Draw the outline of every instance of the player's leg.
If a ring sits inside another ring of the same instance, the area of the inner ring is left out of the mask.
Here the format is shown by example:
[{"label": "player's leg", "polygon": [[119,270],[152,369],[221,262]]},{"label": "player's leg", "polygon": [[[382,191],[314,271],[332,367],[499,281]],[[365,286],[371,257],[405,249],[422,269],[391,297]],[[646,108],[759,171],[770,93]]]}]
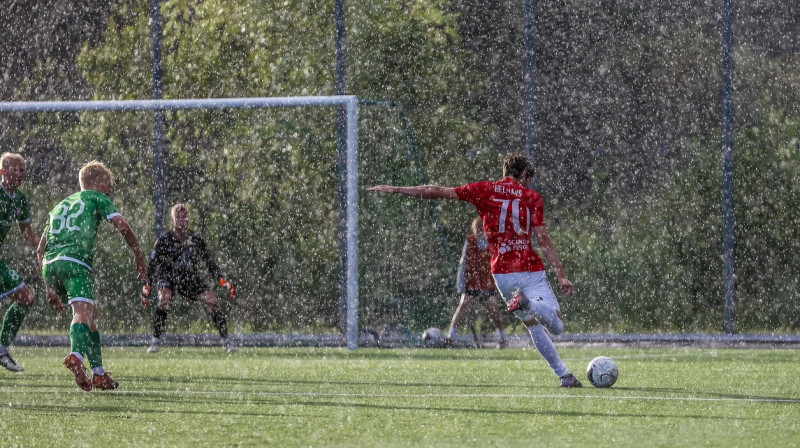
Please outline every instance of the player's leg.
[{"label": "player's leg", "polygon": [[11,371],[20,372],[24,370],[22,366],[18,365],[9,354],[8,348],[13,342],[21,325],[29,311],[34,299],[33,293],[18,274],[4,263],[0,261],[0,299],[8,299],[12,302],[4,316],[0,333],[0,365]]},{"label": "player's leg", "polygon": [[527,311],[523,310],[521,320],[526,320],[533,317],[548,330],[551,334],[558,335],[563,332],[564,327],[559,304],[546,276],[545,271],[540,271],[531,273],[518,273],[521,275],[518,293],[521,292],[522,298],[528,304]]},{"label": "player's leg", "polygon": [[161,338],[166,331],[166,321],[173,294],[171,287],[173,285],[167,281],[157,281],[158,295],[158,305],[154,314],[153,327],[153,334],[150,345],[147,350],[148,353],[155,353],[159,351]]},{"label": "player's leg", "polygon": [[[71,346],[71,352],[64,358],[63,363],[75,376],[76,384],[82,389],[86,391],[91,391],[92,387],[91,380],[88,376],[83,361],[84,354],[88,347],[88,325],[81,327],[75,326],[75,310],[73,306],[73,323],[71,324],[69,333]],[[44,281],[46,285],[57,293],[61,299],[63,304],[67,304],[69,299],[69,294],[65,287],[64,282],[70,272],[71,266],[69,261],[56,261],[52,263],[45,265],[42,272]]]},{"label": "player's leg", "polygon": [[484,298],[484,305],[486,308],[490,318],[497,329],[499,342],[498,343],[498,348],[503,349],[508,348],[508,344],[502,319],[498,311],[496,303],[496,296],[491,294]]},{"label": "player's leg", "polygon": [[453,340],[457,333],[457,329],[464,317],[474,297],[472,294],[467,293],[463,293],[459,303],[453,315],[447,336],[444,342],[445,346],[453,347]]},{"label": "player's leg", "polygon": [[[84,390],[88,391],[93,388],[106,390],[118,388],[118,383],[110,377],[103,367],[101,343],[98,328],[98,313],[93,294],[94,282],[92,272],[80,265],[64,261],[52,263],[60,269],[60,277],[68,299],[67,303],[72,307],[73,315],[70,330],[71,352],[63,362],[74,374],[78,385]],[[88,358],[89,364],[93,375],[90,381],[84,367],[84,358]]]},{"label": "player's leg", "polygon": [[233,342],[228,339],[228,334],[226,318],[221,308],[218,300],[214,293],[208,289],[206,289],[198,295],[199,300],[205,305],[206,309],[210,316],[212,321],[219,332],[223,349],[229,352],[235,352],[239,350]]},{"label": "player's leg", "polygon": [[98,328],[98,312],[96,306],[92,306],[90,310],[91,314],[91,322],[89,336],[90,345],[87,353],[92,373],[92,385],[94,389],[108,390],[112,390],[119,387],[119,383],[111,378],[111,376],[105,370],[103,366],[101,342],[100,334]]},{"label": "player's leg", "polygon": [[69,301],[73,314],[73,318],[70,327],[69,335],[70,339],[70,352],[64,360],[64,365],[74,374],[77,385],[85,391],[92,391],[92,382],[85,368],[84,361],[90,350],[91,341],[92,309],[94,306],[92,302],[80,301]]},{"label": "player's leg", "polygon": [[539,321],[539,325],[530,326],[526,324],[537,349],[548,362],[551,367],[561,380],[561,387],[582,387],[580,381],[573,375],[562,361],[548,332],[557,335],[562,333],[564,328],[562,316],[558,302],[544,271],[527,275],[526,285],[523,289],[523,293],[528,297],[530,303],[529,308]]},{"label": "player's leg", "polygon": [[[88,389],[81,381],[77,384],[84,390],[96,389],[107,390],[116,389],[119,384],[110,377],[103,367],[101,343],[97,324],[98,318],[97,308],[93,301],[85,300],[76,300],[70,299],[73,312],[73,318],[70,333],[72,345],[72,351],[68,357],[69,361],[65,360],[65,364],[72,370],[69,364],[74,363],[76,359],[80,361],[79,372],[83,366],[84,355],[88,359],[92,373],[92,378]],[[79,377],[76,373],[76,383]]]},{"label": "player's leg", "polygon": [[[540,278],[544,273],[524,273],[500,274],[494,276],[499,291],[507,303],[516,305],[515,301],[519,300],[522,305],[514,311],[515,316],[522,320],[528,330],[534,345],[556,374],[561,380],[561,387],[581,387],[580,383],[568,369],[558,353],[553,342],[542,324],[537,319],[536,312],[543,312],[541,303],[551,303],[553,300],[538,300],[544,292],[540,284]],[[551,313],[560,323],[560,312],[556,311],[547,311],[548,317]],[[532,295],[535,299],[529,299],[528,294]]]}]

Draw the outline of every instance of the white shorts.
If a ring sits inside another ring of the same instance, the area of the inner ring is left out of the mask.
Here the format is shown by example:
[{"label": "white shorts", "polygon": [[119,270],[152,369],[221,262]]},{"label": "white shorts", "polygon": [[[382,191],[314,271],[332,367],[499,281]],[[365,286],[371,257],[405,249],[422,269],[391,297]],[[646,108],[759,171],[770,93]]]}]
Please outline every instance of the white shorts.
[{"label": "white shorts", "polygon": [[529,308],[525,310],[518,310],[514,312],[515,316],[523,321],[527,321],[535,317],[550,333],[557,335],[563,332],[563,322],[558,316],[560,306],[547,278],[545,271],[524,272],[501,274],[493,274],[496,285],[506,302],[510,300],[515,291],[520,290],[529,300]]}]

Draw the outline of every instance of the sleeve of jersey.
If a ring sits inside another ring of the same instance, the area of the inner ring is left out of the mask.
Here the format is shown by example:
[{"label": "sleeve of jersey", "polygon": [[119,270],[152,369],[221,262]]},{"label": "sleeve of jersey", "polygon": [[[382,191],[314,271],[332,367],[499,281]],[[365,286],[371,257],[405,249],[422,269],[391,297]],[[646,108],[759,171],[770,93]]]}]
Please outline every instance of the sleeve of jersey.
[{"label": "sleeve of jersey", "polygon": [[111,201],[107,196],[100,194],[98,204],[98,209],[101,215],[105,220],[109,221],[116,216],[121,216],[114,205]]},{"label": "sleeve of jersey", "polygon": [[27,199],[23,194],[20,201],[20,209],[19,214],[17,218],[17,223],[23,224],[30,223],[31,221],[30,209],[28,203]]},{"label": "sleeve of jersey", "polygon": [[536,227],[545,225],[543,214],[543,201],[541,195],[535,193],[533,208],[532,207],[531,222],[533,227]]},{"label": "sleeve of jersey", "polygon": [[454,189],[459,200],[466,201],[476,205],[477,200],[484,195],[485,186],[489,183],[485,182],[478,182],[458,187]]}]

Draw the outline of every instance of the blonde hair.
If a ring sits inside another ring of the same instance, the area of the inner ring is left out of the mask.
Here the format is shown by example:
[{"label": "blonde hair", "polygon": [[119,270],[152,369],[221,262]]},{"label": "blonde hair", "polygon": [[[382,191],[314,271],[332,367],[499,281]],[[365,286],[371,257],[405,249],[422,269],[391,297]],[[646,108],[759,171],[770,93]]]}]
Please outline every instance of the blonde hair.
[{"label": "blonde hair", "polygon": [[186,204],[182,203],[177,203],[171,207],[170,212],[170,217],[173,217],[176,212],[180,210],[183,210],[188,212],[188,208]]},{"label": "blonde hair", "polygon": [[98,180],[107,180],[111,186],[115,183],[115,178],[113,174],[101,161],[93,160],[83,165],[79,172],[79,182],[82,189],[95,185]]},{"label": "blonde hair", "polygon": [[10,160],[14,160],[22,164],[25,162],[24,158],[20,154],[8,152],[4,152],[0,157],[0,168],[6,168],[6,162]]}]

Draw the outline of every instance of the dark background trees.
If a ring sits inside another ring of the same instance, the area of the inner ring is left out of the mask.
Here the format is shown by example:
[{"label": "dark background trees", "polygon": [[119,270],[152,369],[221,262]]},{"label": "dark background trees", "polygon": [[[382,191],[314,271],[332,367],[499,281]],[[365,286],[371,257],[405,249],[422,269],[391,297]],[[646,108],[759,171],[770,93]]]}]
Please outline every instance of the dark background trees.
[{"label": "dark background trees", "polygon": [[[575,318],[575,329],[655,330],[719,330],[721,321],[718,136],[720,119],[718,2],[566,1],[536,3],[536,138],[541,191],[547,202],[548,220],[580,294],[564,306]],[[187,201],[193,206],[196,226],[218,247],[224,268],[240,279],[245,300],[237,311],[250,327],[332,326],[336,319],[335,142],[332,110],[167,113],[167,201]],[[425,174],[434,183],[451,185],[498,177],[502,154],[523,149],[520,3],[491,0],[348,2],[349,90],[362,98],[393,100],[404,106],[420,144],[416,155],[395,111],[362,106],[362,183],[419,183]],[[741,277],[736,289],[742,301],[775,310],[741,322],[753,329],[796,328],[793,244],[797,227],[794,196],[800,91],[800,11],[792,1],[734,2],[735,94],[737,137],[737,234]],[[164,94],[166,98],[319,95],[334,92],[332,4],[316,1],[164,1]],[[27,1],[10,1],[2,19],[0,100],[138,99],[151,97],[148,1]],[[39,224],[51,202],[73,188],[76,163],[101,157],[122,177],[117,197],[147,244],[152,242],[151,118],[149,114],[4,114],[0,139],[6,149],[21,150],[32,162],[31,190]],[[366,319],[383,320],[387,303],[409,303],[435,319],[452,295],[453,264],[445,254],[457,250],[474,212],[464,204],[437,203],[448,245],[442,246],[427,204],[362,195],[362,300]],[[143,311],[130,302],[136,288],[122,247],[110,242],[98,258],[108,275],[98,286],[126,312],[121,329],[143,324]],[[20,260],[27,256],[9,243],[2,249]],[[29,278],[36,269],[23,262]],[[426,172],[417,170],[417,155]]]}]

